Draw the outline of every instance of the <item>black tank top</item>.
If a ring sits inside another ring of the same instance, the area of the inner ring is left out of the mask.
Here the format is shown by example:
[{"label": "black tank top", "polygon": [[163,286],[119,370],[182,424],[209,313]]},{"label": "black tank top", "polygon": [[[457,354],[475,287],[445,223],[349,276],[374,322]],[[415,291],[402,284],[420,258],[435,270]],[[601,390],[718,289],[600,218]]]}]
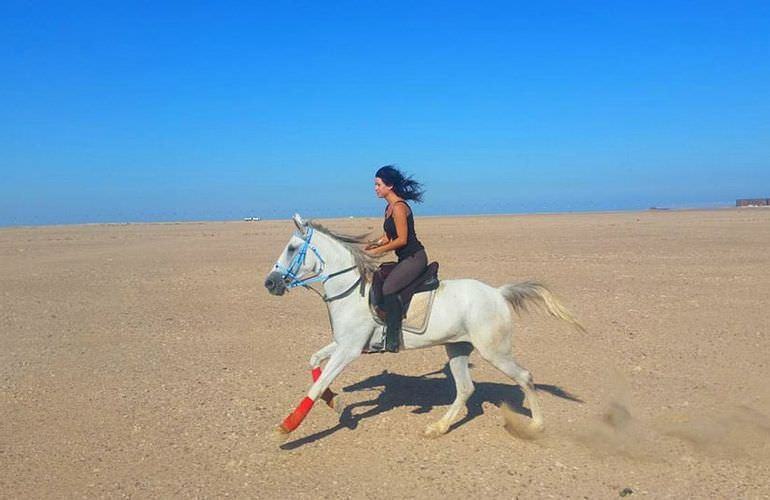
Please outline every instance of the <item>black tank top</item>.
[{"label": "black tank top", "polygon": [[[400,201],[396,203],[404,203],[409,210],[407,218],[407,241],[406,245],[396,250],[395,253],[400,261],[413,255],[424,248],[422,244],[417,238],[415,231],[413,214],[411,208],[406,202]],[[395,222],[392,215],[386,217],[383,226],[385,232],[390,240],[397,239],[397,232]]]}]

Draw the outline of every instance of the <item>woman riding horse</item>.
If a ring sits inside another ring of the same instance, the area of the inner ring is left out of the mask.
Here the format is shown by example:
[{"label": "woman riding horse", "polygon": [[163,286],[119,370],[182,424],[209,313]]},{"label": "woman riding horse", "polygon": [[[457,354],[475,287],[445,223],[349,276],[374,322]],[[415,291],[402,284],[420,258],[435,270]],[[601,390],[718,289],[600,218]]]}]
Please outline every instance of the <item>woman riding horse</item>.
[{"label": "woman riding horse", "polygon": [[371,255],[378,256],[394,250],[398,258],[398,263],[387,276],[383,284],[382,296],[382,305],[386,315],[386,334],[385,349],[390,352],[398,352],[403,309],[398,293],[418,277],[425,269],[428,262],[425,250],[415,233],[413,212],[405,200],[421,202],[424,191],[421,184],[392,166],[384,166],[375,173],[375,193],[380,198],[384,198],[387,202],[383,227],[385,232],[380,238],[366,247]]}]

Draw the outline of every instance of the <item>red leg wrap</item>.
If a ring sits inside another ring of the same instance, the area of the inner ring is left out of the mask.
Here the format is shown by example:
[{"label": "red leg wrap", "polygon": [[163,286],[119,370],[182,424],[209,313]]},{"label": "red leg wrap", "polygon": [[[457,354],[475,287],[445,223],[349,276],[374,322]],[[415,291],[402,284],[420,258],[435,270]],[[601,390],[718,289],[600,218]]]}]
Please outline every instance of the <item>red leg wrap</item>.
[{"label": "red leg wrap", "polygon": [[[327,388],[321,396],[321,398],[328,406],[333,408],[333,400],[336,394],[328,388]],[[312,369],[312,378],[314,382],[318,380],[322,372],[320,367],[316,367]]]},{"label": "red leg wrap", "polygon": [[296,429],[307,415],[315,401],[308,397],[305,397],[297,407],[283,422],[280,427],[286,433],[290,432]]}]

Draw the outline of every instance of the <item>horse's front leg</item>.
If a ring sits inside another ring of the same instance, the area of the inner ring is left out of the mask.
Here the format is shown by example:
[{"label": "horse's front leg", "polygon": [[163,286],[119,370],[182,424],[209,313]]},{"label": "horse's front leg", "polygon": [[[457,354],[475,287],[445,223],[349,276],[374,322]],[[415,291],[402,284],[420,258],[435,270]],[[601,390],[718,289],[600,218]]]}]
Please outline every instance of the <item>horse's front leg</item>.
[{"label": "horse's front leg", "polygon": [[318,368],[323,361],[329,358],[337,347],[337,343],[333,341],[312,355],[310,359],[310,365],[312,369]]},{"label": "horse's front leg", "polygon": [[[313,382],[317,381],[322,372],[320,367],[321,363],[330,357],[337,348],[337,342],[332,342],[321,349],[311,356],[310,360],[311,372]],[[335,393],[328,388],[323,393],[321,397],[329,407],[341,413],[344,407],[344,403],[338,394]]]},{"label": "horse's front leg", "polygon": [[338,344],[336,349],[333,351],[324,371],[320,374],[311,387],[306,396],[293,412],[287,417],[279,427],[279,431],[285,434],[289,433],[297,428],[307,415],[317,399],[323,394],[332,382],[342,371],[349,363],[361,356],[362,346],[357,342],[353,345],[342,345]]}]

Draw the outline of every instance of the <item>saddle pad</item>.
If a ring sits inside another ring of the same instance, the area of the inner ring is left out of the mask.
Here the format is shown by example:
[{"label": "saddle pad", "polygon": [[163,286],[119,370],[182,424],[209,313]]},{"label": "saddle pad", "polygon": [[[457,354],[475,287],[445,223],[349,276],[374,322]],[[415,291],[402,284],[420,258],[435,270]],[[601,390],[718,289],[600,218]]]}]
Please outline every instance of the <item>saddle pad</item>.
[{"label": "saddle pad", "polygon": [[[402,331],[415,334],[423,334],[427,329],[434,298],[437,291],[441,289],[441,284],[439,288],[430,291],[417,293],[412,298],[408,309],[406,318],[402,321]],[[376,322],[381,325],[385,324],[377,315],[372,305],[370,303],[370,309],[373,317]]]}]

